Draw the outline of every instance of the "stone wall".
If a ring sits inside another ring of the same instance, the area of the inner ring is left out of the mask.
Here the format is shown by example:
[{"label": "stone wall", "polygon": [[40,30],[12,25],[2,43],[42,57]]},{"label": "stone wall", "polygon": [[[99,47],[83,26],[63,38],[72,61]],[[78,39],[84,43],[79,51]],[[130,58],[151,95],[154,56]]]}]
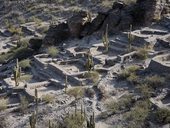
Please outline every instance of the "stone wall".
[{"label": "stone wall", "polygon": [[147,70],[152,72],[159,73],[159,74],[162,73],[169,73],[170,71],[170,64],[169,66],[164,64],[165,63],[162,63],[160,59],[163,57],[166,57],[168,55],[161,55],[157,56],[151,60],[151,61]]}]

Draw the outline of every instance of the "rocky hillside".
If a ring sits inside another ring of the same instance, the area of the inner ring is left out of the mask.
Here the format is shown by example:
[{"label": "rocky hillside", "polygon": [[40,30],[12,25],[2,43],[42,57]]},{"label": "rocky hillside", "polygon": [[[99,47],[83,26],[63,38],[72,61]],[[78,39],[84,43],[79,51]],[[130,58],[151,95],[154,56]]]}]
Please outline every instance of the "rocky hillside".
[{"label": "rocky hillside", "polygon": [[170,128],[170,119],[170,52],[170,0],[8,0],[2,1],[0,1],[0,128],[114,128]]}]

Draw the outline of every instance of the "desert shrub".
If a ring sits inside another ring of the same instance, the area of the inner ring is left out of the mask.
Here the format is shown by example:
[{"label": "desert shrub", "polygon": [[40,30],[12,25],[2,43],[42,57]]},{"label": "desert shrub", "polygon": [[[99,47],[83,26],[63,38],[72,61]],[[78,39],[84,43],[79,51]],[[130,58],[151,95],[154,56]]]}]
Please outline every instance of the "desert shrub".
[{"label": "desert shrub", "polygon": [[23,59],[28,57],[32,55],[33,54],[33,50],[29,48],[25,47],[21,47],[17,48],[16,47],[12,49],[8,52],[2,55],[0,55],[0,63],[5,63],[9,60],[10,60],[18,58],[19,59]]},{"label": "desert shrub", "polygon": [[47,54],[51,56],[52,57],[56,57],[58,53],[59,52],[57,48],[53,46],[50,46],[47,50]]},{"label": "desert shrub", "polygon": [[152,87],[154,89],[158,88],[164,85],[165,83],[165,78],[157,75],[152,75],[154,76],[150,76],[146,77],[145,82],[146,80],[146,83]]},{"label": "desert shrub", "polygon": [[24,24],[26,22],[23,16],[19,16],[21,17],[18,17],[18,22],[22,24]]},{"label": "desert shrub", "polygon": [[138,88],[140,93],[141,93],[143,97],[148,98],[150,98],[152,94],[151,95],[152,91],[152,89],[153,88],[149,87],[150,86],[146,84],[142,84],[137,87]]},{"label": "desert shrub", "polygon": [[67,92],[68,95],[75,97],[76,100],[79,98],[83,97],[84,93],[84,89],[83,89],[80,87],[74,87],[76,88],[69,89]]},{"label": "desert shrub", "polygon": [[7,124],[6,119],[8,117],[1,116],[0,119],[0,128],[7,128]]},{"label": "desert shrub", "polygon": [[124,80],[130,76],[130,74],[127,70],[123,70],[119,75],[118,73],[118,79],[120,80]]},{"label": "desert shrub", "polygon": [[17,43],[17,47],[28,47],[28,40],[21,40],[23,41],[18,41]]},{"label": "desert shrub", "polygon": [[25,59],[19,62],[19,66],[23,69],[29,69],[31,67],[31,63],[30,59]]},{"label": "desert shrub", "polygon": [[25,96],[21,96],[23,97],[20,97],[20,111],[23,113],[25,113],[27,110],[29,103],[26,97]]},{"label": "desert shrub", "polygon": [[147,48],[140,48],[135,55],[136,58],[139,59],[144,60],[148,58],[148,52]]},{"label": "desert shrub", "polygon": [[105,86],[99,86],[98,89],[99,92],[98,97],[100,100],[104,100],[108,98],[109,98],[110,95],[109,94],[107,91]]},{"label": "desert shrub", "polygon": [[87,95],[88,96],[92,98],[94,97],[95,93],[95,91],[91,88],[87,88],[85,91],[85,92]]},{"label": "desert shrub", "polygon": [[44,26],[38,29],[38,31],[42,34],[44,34],[48,31],[49,27],[48,26]]},{"label": "desert shrub", "polygon": [[136,127],[143,126],[144,126],[144,122],[145,122],[149,114],[149,111],[150,103],[147,102],[149,101],[140,101],[136,103],[133,109],[129,112],[125,113],[125,117],[124,115],[125,120],[129,122],[128,125],[128,127],[132,127],[133,128],[132,125]]},{"label": "desert shrub", "polygon": [[136,3],[136,0],[124,0],[125,4],[128,5]]},{"label": "desert shrub", "polygon": [[99,73],[95,71],[89,71],[91,72],[86,72],[84,75],[84,77],[90,80],[94,83],[96,83],[99,79]]},{"label": "desert shrub", "polygon": [[170,110],[169,110],[165,108],[161,109],[158,109],[155,114],[156,114],[156,119],[158,123],[160,123],[165,124],[170,123]]},{"label": "desert shrub", "polygon": [[121,111],[127,109],[129,110],[132,105],[132,100],[133,102],[132,97],[131,95],[127,95],[125,96],[121,98],[120,98],[118,102],[112,101],[108,101],[110,102],[106,103],[107,109],[112,111],[113,113]]},{"label": "desert shrub", "polygon": [[118,75],[118,79],[121,80],[125,80],[126,78],[129,82],[136,83],[138,80],[138,75],[137,77],[136,72],[139,68],[140,70],[140,67],[135,65],[133,66],[131,66],[126,69],[125,69]]},{"label": "desert shrub", "polygon": [[53,95],[45,94],[47,95],[42,95],[42,101],[46,102],[47,103],[52,103],[54,100],[55,99],[54,95]]},{"label": "desert shrub", "polygon": [[139,83],[138,82],[139,78],[140,77],[135,74],[137,73],[131,73],[129,77],[128,76],[127,81],[133,84]]},{"label": "desert shrub", "polygon": [[127,68],[128,72],[134,73],[135,72],[140,69],[140,67],[136,65],[132,65],[134,66],[131,66]]},{"label": "desert shrub", "polygon": [[19,82],[20,81],[25,82],[26,81],[27,82],[31,80],[33,76],[29,74],[27,74],[20,76]]},{"label": "desert shrub", "polygon": [[11,58],[12,54],[13,53],[6,53],[2,55],[0,55],[0,61],[1,65],[2,63],[6,63],[9,58]]},{"label": "desert shrub", "polygon": [[8,29],[8,31],[14,34],[21,35],[22,33],[22,29],[18,27],[16,27],[12,25],[10,25]]},{"label": "desert shrub", "polygon": [[71,115],[66,117],[64,120],[64,125],[65,123],[66,128],[82,128],[84,123],[85,119],[81,113],[79,112],[77,112],[76,115],[74,114]]},{"label": "desert shrub", "polygon": [[8,100],[3,98],[1,99],[0,100],[0,111],[5,110],[7,108]]},{"label": "desert shrub", "polygon": [[28,20],[34,22],[39,26],[41,25],[42,20],[34,16],[33,16]]}]

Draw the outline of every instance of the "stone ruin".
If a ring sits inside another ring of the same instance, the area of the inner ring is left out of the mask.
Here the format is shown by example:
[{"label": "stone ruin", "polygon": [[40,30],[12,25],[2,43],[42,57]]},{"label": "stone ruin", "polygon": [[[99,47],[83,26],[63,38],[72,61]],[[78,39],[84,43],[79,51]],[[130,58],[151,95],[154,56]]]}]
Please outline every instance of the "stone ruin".
[{"label": "stone ruin", "polygon": [[125,3],[121,2],[114,2],[112,8],[109,10],[105,12],[98,12],[98,15],[93,19],[89,12],[83,11],[81,11],[75,15],[68,19],[66,23],[62,23],[57,25],[51,25],[43,41],[47,44],[58,44],[65,40],[70,39],[68,38],[75,37],[80,38],[96,33],[101,33],[105,30],[107,23],[109,27],[109,33],[114,33],[119,31],[120,30],[124,30],[129,29],[130,24],[134,26],[139,25],[146,25],[151,23],[151,22],[156,20],[156,21],[161,19],[161,17],[162,17],[170,12],[170,1],[166,0],[136,0],[138,1],[134,4],[130,5],[126,5]]},{"label": "stone ruin", "polygon": [[169,53],[165,54],[159,55],[153,58],[150,63],[148,69],[150,71],[155,72],[160,74],[161,73],[169,73],[170,71],[170,54]]}]

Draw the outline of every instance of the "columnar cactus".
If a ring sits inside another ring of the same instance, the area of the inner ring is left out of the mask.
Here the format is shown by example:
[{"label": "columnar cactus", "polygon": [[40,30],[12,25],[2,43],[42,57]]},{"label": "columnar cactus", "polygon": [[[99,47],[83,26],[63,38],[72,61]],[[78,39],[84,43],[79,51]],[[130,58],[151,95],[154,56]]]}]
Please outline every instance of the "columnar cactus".
[{"label": "columnar cactus", "polygon": [[35,112],[33,112],[29,119],[30,127],[32,128],[36,128],[36,119]]},{"label": "columnar cactus", "polygon": [[35,91],[35,96],[36,108],[36,114],[38,114],[38,92],[36,88]]},{"label": "columnar cactus", "polygon": [[[83,107],[81,103],[81,120],[83,120]],[[84,116],[84,118],[85,118],[85,117]]]},{"label": "columnar cactus", "polygon": [[87,128],[95,128],[95,122],[94,115],[94,111],[92,116],[90,116],[90,122],[87,118]]},{"label": "columnar cactus", "polygon": [[14,68],[13,74],[14,76],[15,86],[19,86],[19,81],[21,74],[21,67],[19,67],[18,58],[16,61],[16,66]]},{"label": "columnar cactus", "polygon": [[132,34],[132,25],[130,25],[130,29],[128,33],[128,41],[129,45],[128,50],[131,51],[132,47],[132,43],[134,39],[134,36]]},{"label": "columnar cactus", "polygon": [[66,74],[65,79],[65,87],[64,85],[65,89],[65,93],[67,93],[68,83],[68,76]]},{"label": "columnar cactus", "polygon": [[88,71],[90,71],[94,68],[94,64],[92,55],[90,51],[90,49],[87,53],[87,58],[86,67]]},{"label": "columnar cactus", "polygon": [[103,44],[105,48],[105,49],[107,53],[109,49],[109,45],[108,32],[108,25],[107,23],[106,29],[103,35],[102,40]]},{"label": "columnar cactus", "polygon": [[77,114],[77,105],[75,103],[75,117]]}]

